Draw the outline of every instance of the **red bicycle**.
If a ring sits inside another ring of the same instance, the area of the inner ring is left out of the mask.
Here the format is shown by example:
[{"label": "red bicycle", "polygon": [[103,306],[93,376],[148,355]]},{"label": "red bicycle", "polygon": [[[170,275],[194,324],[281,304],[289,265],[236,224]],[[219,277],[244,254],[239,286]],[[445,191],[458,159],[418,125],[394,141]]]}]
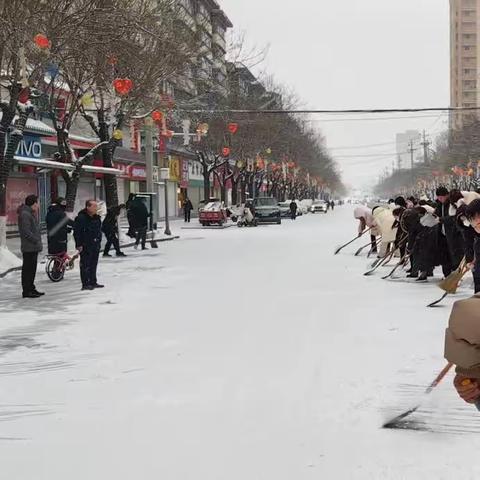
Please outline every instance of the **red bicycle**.
[{"label": "red bicycle", "polygon": [[51,281],[57,283],[63,280],[67,270],[73,270],[75,265],[75,261],[80,256],[78,251],[74,256],[70,257],[65,251],[65,253],[52,255],[47,255],[46,271],[47,275]]}]

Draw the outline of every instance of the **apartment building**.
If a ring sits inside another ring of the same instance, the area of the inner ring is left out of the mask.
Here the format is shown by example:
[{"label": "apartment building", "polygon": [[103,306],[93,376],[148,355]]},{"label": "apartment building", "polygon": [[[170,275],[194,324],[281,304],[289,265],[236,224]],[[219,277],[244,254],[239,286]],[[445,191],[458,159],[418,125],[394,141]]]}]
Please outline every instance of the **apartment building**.
[{"label": "apartment building", "polygon": [[[480,35],[480,0],[450,0],[450,6],[451,82],[451,107],[478,107],[480,103],[478,92],[478,82],[480,71],[480,64],[478,54],[478,50]],[[453,113],[450,118],[451,128],[458,129],[464,125],[478,118],[478,112]]]}]

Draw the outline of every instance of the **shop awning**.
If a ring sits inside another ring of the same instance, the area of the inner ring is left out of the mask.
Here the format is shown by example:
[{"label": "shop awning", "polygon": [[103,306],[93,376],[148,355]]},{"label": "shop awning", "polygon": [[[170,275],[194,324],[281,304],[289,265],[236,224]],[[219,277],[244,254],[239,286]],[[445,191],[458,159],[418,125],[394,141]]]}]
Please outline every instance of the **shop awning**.
[{"label": "shop awning", "polygon": [[[15,156],[14,159],[17,164],[28,166],[31,166],[39,168],[55,169],[72,171],[74,169],[73,165],[55,161],[44,159],[34,159],[23,157]],[[111,174],[119,176],[122,175],[121,170],[115,168],[111,168],[87,165],[84,165],[81,169],[88,173]]]}]

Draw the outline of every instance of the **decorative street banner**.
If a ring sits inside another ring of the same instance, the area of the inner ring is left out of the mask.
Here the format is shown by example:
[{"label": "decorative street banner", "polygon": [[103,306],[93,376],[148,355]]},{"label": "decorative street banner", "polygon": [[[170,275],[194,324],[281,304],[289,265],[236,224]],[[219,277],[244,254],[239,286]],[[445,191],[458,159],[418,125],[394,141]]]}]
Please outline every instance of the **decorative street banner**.
[{"label": "decorative street banner", "polygon": [[180,186],[182,188],[188,188],[189,180],[189,161],[187,160],[183,160],[182,162],[181,160],[182,166],[182,172]]},{"label": "decorative street banner", "polygon": [[171,155],[169,162],[170,177],[170,181],[175,182],[180,182],[181,180],[181,162],[179,158],[172,156]]}]

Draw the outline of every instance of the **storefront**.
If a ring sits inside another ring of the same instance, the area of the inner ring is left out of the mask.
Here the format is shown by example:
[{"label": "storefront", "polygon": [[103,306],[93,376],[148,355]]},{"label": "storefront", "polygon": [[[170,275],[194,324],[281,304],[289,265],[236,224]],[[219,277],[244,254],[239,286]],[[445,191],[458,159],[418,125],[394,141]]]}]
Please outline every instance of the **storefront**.
[{"label": "storefront", "polygon": [[143,154],[124,148],[117,148],[115,152],[114,163],[114,167],[121,171],[121,174],[117,180],[119,203],[125,203],[131,193],[141,193],[146,192],[146,169],[145,160]]}]

